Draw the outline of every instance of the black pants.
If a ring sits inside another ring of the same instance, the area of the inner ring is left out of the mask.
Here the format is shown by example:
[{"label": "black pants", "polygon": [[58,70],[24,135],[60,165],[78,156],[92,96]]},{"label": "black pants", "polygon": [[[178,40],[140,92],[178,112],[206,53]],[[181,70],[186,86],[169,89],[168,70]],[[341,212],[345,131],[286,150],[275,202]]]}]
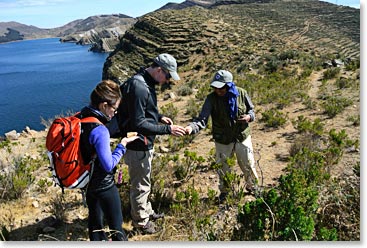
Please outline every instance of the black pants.
[{"label": "black pants", "polygon": [[116,186],[114,186],[106,191],[98,192],[87,192],[86,198],[89,211],[88,222],[89,235],[90,241],[96,241],[107,240],[109,239],[104,231],[104,226],[103,221],[105,217],[110,230],[112,241],[126,241],[128,240],[126,235],[122,228],[123,219],[122,215],[120,195],[119,194]]}]

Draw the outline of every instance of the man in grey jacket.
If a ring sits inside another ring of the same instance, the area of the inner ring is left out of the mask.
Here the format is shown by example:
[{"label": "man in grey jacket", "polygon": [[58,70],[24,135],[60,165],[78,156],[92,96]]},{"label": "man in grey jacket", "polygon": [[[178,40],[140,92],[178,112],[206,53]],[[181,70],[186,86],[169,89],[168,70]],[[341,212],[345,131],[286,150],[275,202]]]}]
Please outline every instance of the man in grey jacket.
[{"label": "man in grey jacket", "polygon": [[125,137],[127,132],[137,132],[140,138],[128,144],[124,160],[128,166],[130,179],[130,197],[132,222],[133,226],[144,234],[151,234],[158,231],[153,221],[164,216],[161,214],[155,213],[148,199],[151,189],[151,182],[152,162],[154,150],[154,142],[156,135],[170,134],[176,136],[184,136],[185,130],[183,127],[173,124],[173,120],[158,113],[157,98],[155,87],[160,86],[169,82],[171,77],[174,80],[180,80],[177,70],[177,64],[175,58],[169,54],[160,54],[154,59],[152,64],[147,68],[141,68],[139,72],[121,85],[122,101],[119,107],[117,115],[117,119],[121,132],[119,136]]},{"label": "man in grey jacket", "polygon": [[185,128],[187,134],[197,133],[207,125],[209,116],[212,116],[212,134],[215,141],[216,155],[216,161],[223,166],[218,171],[220,182],[219,186],[220,192],[219,200],[224,201],[228,193],[228,186],[225,182],[225,174],[232,171],[226,160],[236,154],[238,163],[245,177],[245,187],[251,194],[255,190],[258,179],[255,164],[249,123],[255,120],[254,106],[249,96],[245,90],[235,85],[233,81],[233,76],[229,71],[223,70],[219,70],[215,75],[211,83],[211,87],[213,88],[213,92],[208,95],[205,101],[200,114],[196,119]]}]

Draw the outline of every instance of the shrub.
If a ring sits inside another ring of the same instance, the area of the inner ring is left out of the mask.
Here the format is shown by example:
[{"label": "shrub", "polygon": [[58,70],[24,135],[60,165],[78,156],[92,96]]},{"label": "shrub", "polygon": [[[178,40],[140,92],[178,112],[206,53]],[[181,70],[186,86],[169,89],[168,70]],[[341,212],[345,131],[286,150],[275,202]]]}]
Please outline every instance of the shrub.
[{"label": "shrub", "polygon": [[28,156],[26,157],[14,158],[12,166],[13,170],[0,174],[0,186],[1,184],[0,192],[1,198],[7,200],[11,200],[16,199],[22,196],[26,189],[33,183],[35,179],[32,173],[38,165],[35,165],[33,160]]},{"label": "shrub", "polygon": [[284,125],[285,124],[287,120],[287,116],[283,114],[283,113],[276,109],[270,109],[265,111],[264,111],[260,120],[258,121],[264,122],[266,127],[272,127],[277,128]]},{"label": "shrub", "polygon": [[326,114],[331,118],[336,116],[337,114],[342,112],[346,107],[351,105],[353,101],[347,98],[336,96],[329,96],[331,97],[327,97],[326,101],[322,103],[322,106],[324,110],[325,115]]},{"label": "shrub", "polygon": [[340,68],[338,67],[335,67],[327,69],[323,72],[323,79],[326,80],[332,79],[336,77],[340,72]]},{"label": "shrub", "polygon": [[173,122],[174,120],[177,116],[178,115],[178,111],[177,107],[174,106],[173,103],[168,103],[170,104],[167,104],[161,107],[161,112],[163,115],[168,117],[172,119]]},{"label": "shrub", "polygon": [[188,85],[186,84],[184,84],[180,86],[177,90],[177,94],[180,96],[187,96],[192,94],[193,92],[192,88]]},{"label": "shrub", "polygon": [[292,123],[295,128],[301,133],[304,133],[312,135],[320,136],[323,134],[324,124],[322,123],[320,118],[317,118],[312,122],[302,115],[297,117],[297,120],[292,120]]},{"label": "shrub", "polygon": [[[294,154],[286,169],[286,174],[279,177],[279,186],[263,193],[263,197],[259,198],[240,207],[238,215],[239,228],[233,234],[232,240],[279,240],[283,241],[290,240],[338,240],[338,233],[336,228],[327,224],[318,212],[319,206],[318,200],[320,196],[319,191],[326,185],[330,185],[330,177],[327,169],[335,163],[332,162],[341,157],[342,153],[334,153],[337,157],[332,161],[327,159],[328,153],[332,150],[339,150],[343,148],[346,137],[344,131],[338,132],[331,130],[325,148],[319,147],[303,148]],[[358,200],[353,202],[358,204]]]}]

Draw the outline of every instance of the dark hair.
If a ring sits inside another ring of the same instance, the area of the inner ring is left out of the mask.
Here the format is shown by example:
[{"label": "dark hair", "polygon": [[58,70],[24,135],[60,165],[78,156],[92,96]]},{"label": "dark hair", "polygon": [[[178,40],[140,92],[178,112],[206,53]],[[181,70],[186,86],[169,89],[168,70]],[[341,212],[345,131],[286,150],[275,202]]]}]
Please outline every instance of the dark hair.
[{"label": "dark hair", "polygon": [[106,102],[110,105],[115,105],[117,101],[121,98],[121,93],[118,84],[111,80],[102,80],[95,88],[92,92],[90,96],[91,105],[97,108],[100,103]]}]

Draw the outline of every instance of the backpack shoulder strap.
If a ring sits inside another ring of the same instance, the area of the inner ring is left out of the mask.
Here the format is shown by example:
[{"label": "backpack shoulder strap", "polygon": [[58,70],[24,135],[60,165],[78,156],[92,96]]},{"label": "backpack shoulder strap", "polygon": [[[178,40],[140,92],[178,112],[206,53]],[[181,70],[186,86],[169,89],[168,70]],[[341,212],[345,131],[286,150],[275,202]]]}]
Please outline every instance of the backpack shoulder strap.
[{"label": "backpack shoulder strap", "polygon": [[81,119],[80,121],[83,123],[95,123],[102,124],[102,123],[98,118],[90,116],[91,117],[86,117]]}]

